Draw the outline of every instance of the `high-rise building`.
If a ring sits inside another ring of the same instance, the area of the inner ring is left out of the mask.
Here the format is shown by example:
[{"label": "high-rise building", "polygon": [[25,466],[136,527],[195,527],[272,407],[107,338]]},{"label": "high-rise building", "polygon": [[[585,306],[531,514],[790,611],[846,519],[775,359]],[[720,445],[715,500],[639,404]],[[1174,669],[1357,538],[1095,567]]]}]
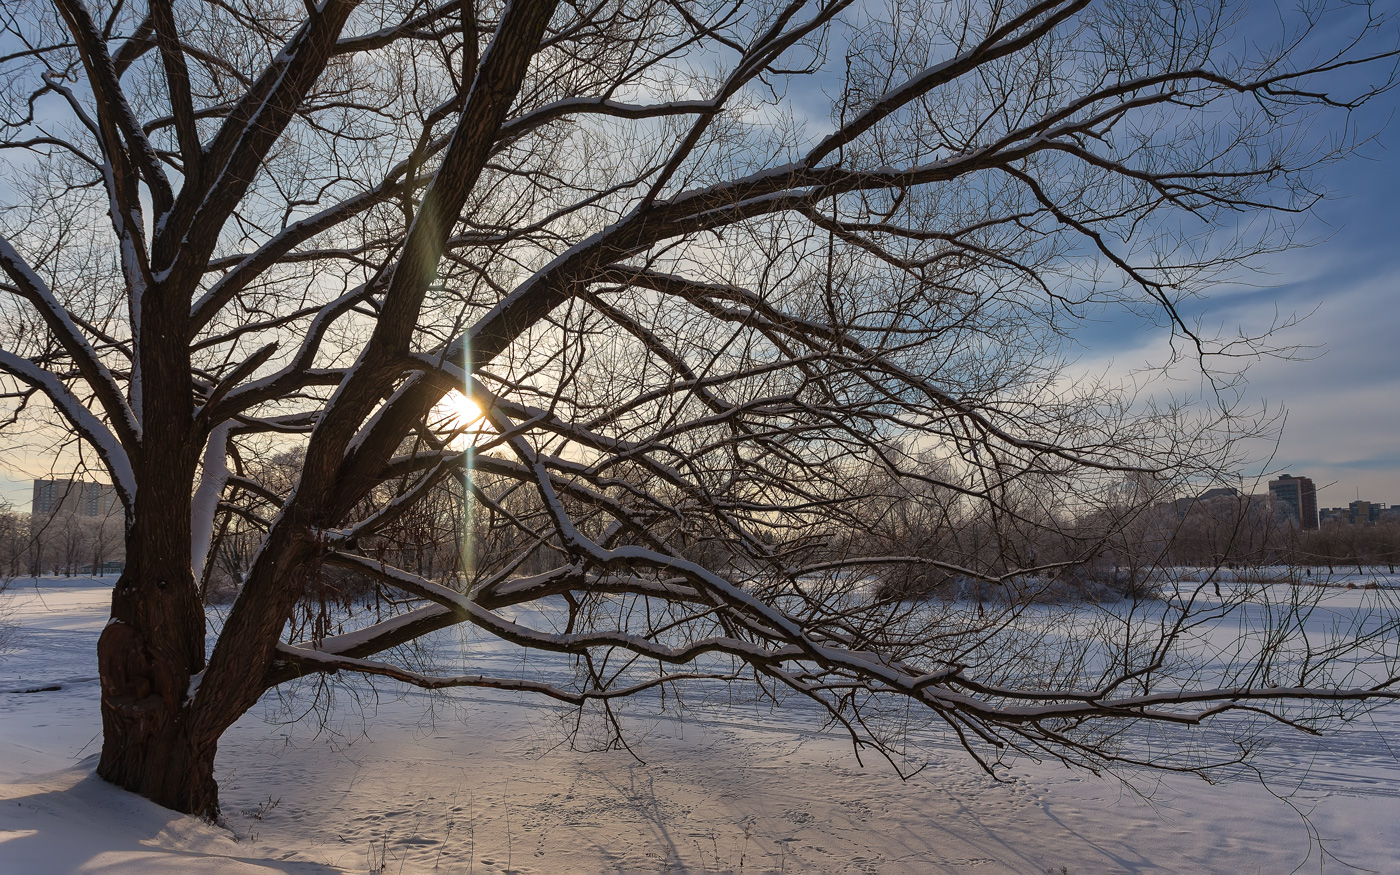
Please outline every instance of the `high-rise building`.
[{"label": "high-rise building", "polygon": [[1297,477],[1287,474],[1283,474],[1277,479],[1269,481],[1268,486],[1271,497],[1287,509],[1287,515],[1291,518],[1297,520],[1303,529],[1318,529],[1318,513],[1314,481],[1307,477]]},{"label": "high-rise building", "polygon": [[55,516],[61,513],[90,518],[106,517],[116,513],[118,500],[115,490],[111,485],[68,479],[40,479],[33,481],[33,491],[31,511],[34,518]]}]

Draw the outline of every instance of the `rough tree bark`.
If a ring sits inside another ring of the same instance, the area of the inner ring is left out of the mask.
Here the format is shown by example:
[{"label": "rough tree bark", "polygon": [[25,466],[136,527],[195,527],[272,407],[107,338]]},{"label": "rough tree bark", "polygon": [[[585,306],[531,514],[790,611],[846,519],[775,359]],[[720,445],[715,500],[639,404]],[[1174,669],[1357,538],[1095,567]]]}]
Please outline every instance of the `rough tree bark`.
[{"label": "rough tree bark", "polygon": [[111,619],[98,640],[103,742],[98,772],[103,778],[178,811],[209,813],[217,811],[217,792],[212,773],[219,734],[194,725],[188,707],[191,678],[204,670],[205,616],[191,572],[189,559],[188,490],[149,490],[139,501],[166,501],[150,510],[138,503],[137,517],[128,534],[126,565],[114,588]]}]

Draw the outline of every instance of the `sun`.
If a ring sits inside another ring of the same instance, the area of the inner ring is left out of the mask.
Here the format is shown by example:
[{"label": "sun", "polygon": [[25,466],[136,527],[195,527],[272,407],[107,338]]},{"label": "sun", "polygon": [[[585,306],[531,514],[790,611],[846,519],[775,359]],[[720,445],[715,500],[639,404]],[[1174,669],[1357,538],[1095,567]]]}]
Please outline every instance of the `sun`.
[{"label": "sun", "polygon": [[466,430],[483,417],[482,412],[475,402],[458,390],[454,389],[447,394],[434,409],[434,413],[443,420],[444,424],[449,428]]}]

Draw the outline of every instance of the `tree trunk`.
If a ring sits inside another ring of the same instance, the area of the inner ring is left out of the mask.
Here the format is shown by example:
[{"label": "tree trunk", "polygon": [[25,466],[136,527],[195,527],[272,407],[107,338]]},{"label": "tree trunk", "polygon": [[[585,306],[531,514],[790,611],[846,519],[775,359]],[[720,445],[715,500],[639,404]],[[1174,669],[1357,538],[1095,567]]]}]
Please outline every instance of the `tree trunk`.
[{"label": "tree trunk", "polygon": [[104,742],[98,772],[102,778],[177,811],[213,818],[218,814],[217,788],[212,774],[218,734],[199,728],[189,701],[191,676],[203,671],[205,623],[190,565],[189,504],[188,479],[172,476],[145,482],[137,496],[137,509],[127,535],[127,564],[114,589],[110,622],[99,637],[98,650]]},{"label": "tree trunk", "polygon": [[99,642],[99,662],[107,669],[102,672],[103,749],[97,772],[102,778],[168,808],[213,819],[219,814],[217,788],[213,773],[218,738],[195,739],[187,708],[180,705],[185,690],[172,690],[179,673],[143,649],[135,631],[126,624],[110,624],[104,631]]}]

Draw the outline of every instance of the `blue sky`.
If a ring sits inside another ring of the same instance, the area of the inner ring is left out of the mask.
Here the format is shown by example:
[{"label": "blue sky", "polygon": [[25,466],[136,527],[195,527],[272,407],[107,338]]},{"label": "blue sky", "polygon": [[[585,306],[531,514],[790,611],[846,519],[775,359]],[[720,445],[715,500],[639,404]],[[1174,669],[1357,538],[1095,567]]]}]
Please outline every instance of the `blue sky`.
[{"label": "blue sky", "polygon": [[[1205,301],[1205,324],[1259,329],[1296,313],[1302,322],[1279,333],[1279,341],[1304,347],[1295,360],[1264,360],[1249,368],[1245,400],[1285,409],[1286,421],[1277,448],[1261,442],[1253,452],[1262,459],[1244,475],[1285,472],[1312,477],[1319,487],[1319,506],[1338,506],[1358,497],[1400,505],[1400,121],[1390,119],[1398,104],[1393,92],[1358,112],[1357,122],[1380,135],[1357,155],[1321,175],[1331,194],[1305,223],[1300,238],[1313,244],[1266,258],[1261,288],[1229,290]],[[1111,331],[1095,332],[1095,353],[1124,355],[1126,363],[1147,337],[1140,333],[1124,333],[1115,341]]]},{"label": "blue sky", "polygon": [[[1286,423],[1277,446],[1261,442],[1252,452],[1259,461],[1242,474],[1287,472],[1312,477],[1320,487],[1319,504],[1336,506],[1358,497],[1400,505],[1400,238],[1400,122],[1392,119],[1400,100],[1394,92],[1377,99],[1354,115],[1360,130],[1377,135],[1349,160],[1325,170],[1320,177],[1331,195],[1318,205],[1299,236],[1313,245],[1270,257],[1262,265],[1266,273],[1253,279],[1263,287],[1222,289],[1203,304],[1205,325],[1257,329],[1294,314],[1305,317],[1299,324],[1280,333],[1278,341],[1306,348],[1295,361],[1264,360],[1249,369],[1245,401],[1286,410]],[[1160,355],[1161,332],[1149,332],[1133,320],[1113,320],[1087,326],[1081,337],[1085,359],[1114,362],[1115,368],[1128,369]],[[9,459],[10,467],[0,466],[0,495],[20,509],[28,509],[30,488],[21,460]],[[800,105],[819,95],[789,95]]]}]

